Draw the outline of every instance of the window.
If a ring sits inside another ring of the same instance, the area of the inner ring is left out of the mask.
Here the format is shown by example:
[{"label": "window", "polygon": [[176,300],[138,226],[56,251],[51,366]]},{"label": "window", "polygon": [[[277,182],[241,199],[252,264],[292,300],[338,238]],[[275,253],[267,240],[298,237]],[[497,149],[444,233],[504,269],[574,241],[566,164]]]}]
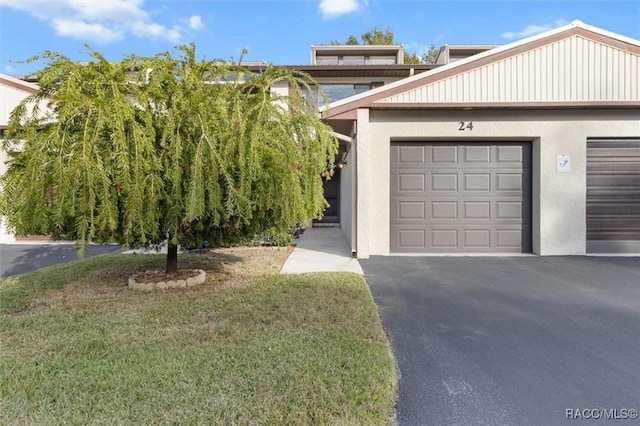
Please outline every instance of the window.
[{"label": "window", "polygon": [[372,65],[391,65],[396,64],[396,57],[394,56],[371,56],[369,59],[369,64]]},{"label": "window", "polygon": [[369,84],[354,84],[354,94],[358,94],[363,93],[371,89],[373,87]]},{"label": "window", "polygon": [[363,56],[344,56],[343,59],[343,65],[364,65],[365,63],[365,57]]},{"label": "window", "polygon": [[319,65],[338,65],[339,61],[339,60],[338,56],[320,56],[316,57],[316,64]]},{"label": "window", "polygon": [[314,107],[318,108],[330,103],[358,94],[368,91],[372,86],[369,84],[332,84],[328,83],[326,84],[321,84],[322,89],[327,98],[325,103],[324,97],[318,93],[318,89],[315,87],[308,89],[304,89],[304,96],[309,104]]}]

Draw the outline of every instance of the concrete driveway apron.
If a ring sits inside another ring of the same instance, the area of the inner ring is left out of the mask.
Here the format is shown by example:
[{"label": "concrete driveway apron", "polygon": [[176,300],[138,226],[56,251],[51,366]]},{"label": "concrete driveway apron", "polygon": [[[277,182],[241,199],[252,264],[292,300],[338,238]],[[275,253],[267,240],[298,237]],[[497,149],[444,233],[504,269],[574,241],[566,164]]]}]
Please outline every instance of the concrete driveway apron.
[{"label": "concrete driveway apron", "polygon": [[397,416],[399,425],[538,425],[577,424],[575,418],[592,417],[588,424],[638,424],[637,411],[640,407],[640,259],[603,257],[373,257],[361,263],[395,350],[401,377]]}]

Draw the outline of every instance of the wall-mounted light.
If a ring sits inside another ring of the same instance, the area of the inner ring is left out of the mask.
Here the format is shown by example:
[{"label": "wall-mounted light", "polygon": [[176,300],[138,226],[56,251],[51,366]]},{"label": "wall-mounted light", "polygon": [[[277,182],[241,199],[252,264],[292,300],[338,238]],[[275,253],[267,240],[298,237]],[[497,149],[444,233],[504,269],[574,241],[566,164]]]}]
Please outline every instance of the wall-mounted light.
[{"label": "wall-mounted light", "polygon": [[346,158],[347,160],[347,152],[342,152],[337,162],[337,167],[341,169],[347,164]]}]

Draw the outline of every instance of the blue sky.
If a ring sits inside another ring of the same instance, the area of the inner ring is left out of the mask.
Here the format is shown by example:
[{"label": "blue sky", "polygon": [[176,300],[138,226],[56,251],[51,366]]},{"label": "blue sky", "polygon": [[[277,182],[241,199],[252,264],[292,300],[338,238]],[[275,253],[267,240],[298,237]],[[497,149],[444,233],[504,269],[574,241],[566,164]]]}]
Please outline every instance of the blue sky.
[{"label": "blue sky", "polygon": [[15,63],[45,50],[59,52],[75,60],[87,59],[85,44],[102,53],[109,59],[116,60],[128,54],[149,55],[173,49],[177,45],[193,41],[197,44],[199,54],[208,58],[238,59],[245,47],[249,52],[243,59],[284,64],[308,64],[311,44],[326,44],[333,40],[343,41],[351,34],[359,35],[374,26],[393,29],[398,42],[402,43],[409,52],[421,54],[430,44],[496,44],[507,43],[578,19],[588,24],[640,40],[640,0],[546,0],[530,1],[512,0],[490,1],[458,0],[441,1],[423,0],[98,0],[0,0],[0,72],[7,74],[25,74],[35,70],[41,65]]}]

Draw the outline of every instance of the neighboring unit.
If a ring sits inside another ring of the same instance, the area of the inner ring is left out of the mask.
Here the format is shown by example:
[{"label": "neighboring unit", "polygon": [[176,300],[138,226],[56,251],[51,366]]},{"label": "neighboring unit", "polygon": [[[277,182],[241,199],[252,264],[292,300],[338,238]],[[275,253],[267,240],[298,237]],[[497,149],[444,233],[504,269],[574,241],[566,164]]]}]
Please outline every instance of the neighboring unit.
[{"label": "neighboring unit", "polygon": [[[4,139],[10,115],[13,109],[29,95],[35,93],[38,89],[37,85],[12,77],[0,73],[0,169],[0,176],[6,171],[6,162],[8,158],[6,153],[2,148],[1,144]],[[0,243],[9,243],[17,241],[15,236],[6,230],[4,222],[0,215]]]}]

